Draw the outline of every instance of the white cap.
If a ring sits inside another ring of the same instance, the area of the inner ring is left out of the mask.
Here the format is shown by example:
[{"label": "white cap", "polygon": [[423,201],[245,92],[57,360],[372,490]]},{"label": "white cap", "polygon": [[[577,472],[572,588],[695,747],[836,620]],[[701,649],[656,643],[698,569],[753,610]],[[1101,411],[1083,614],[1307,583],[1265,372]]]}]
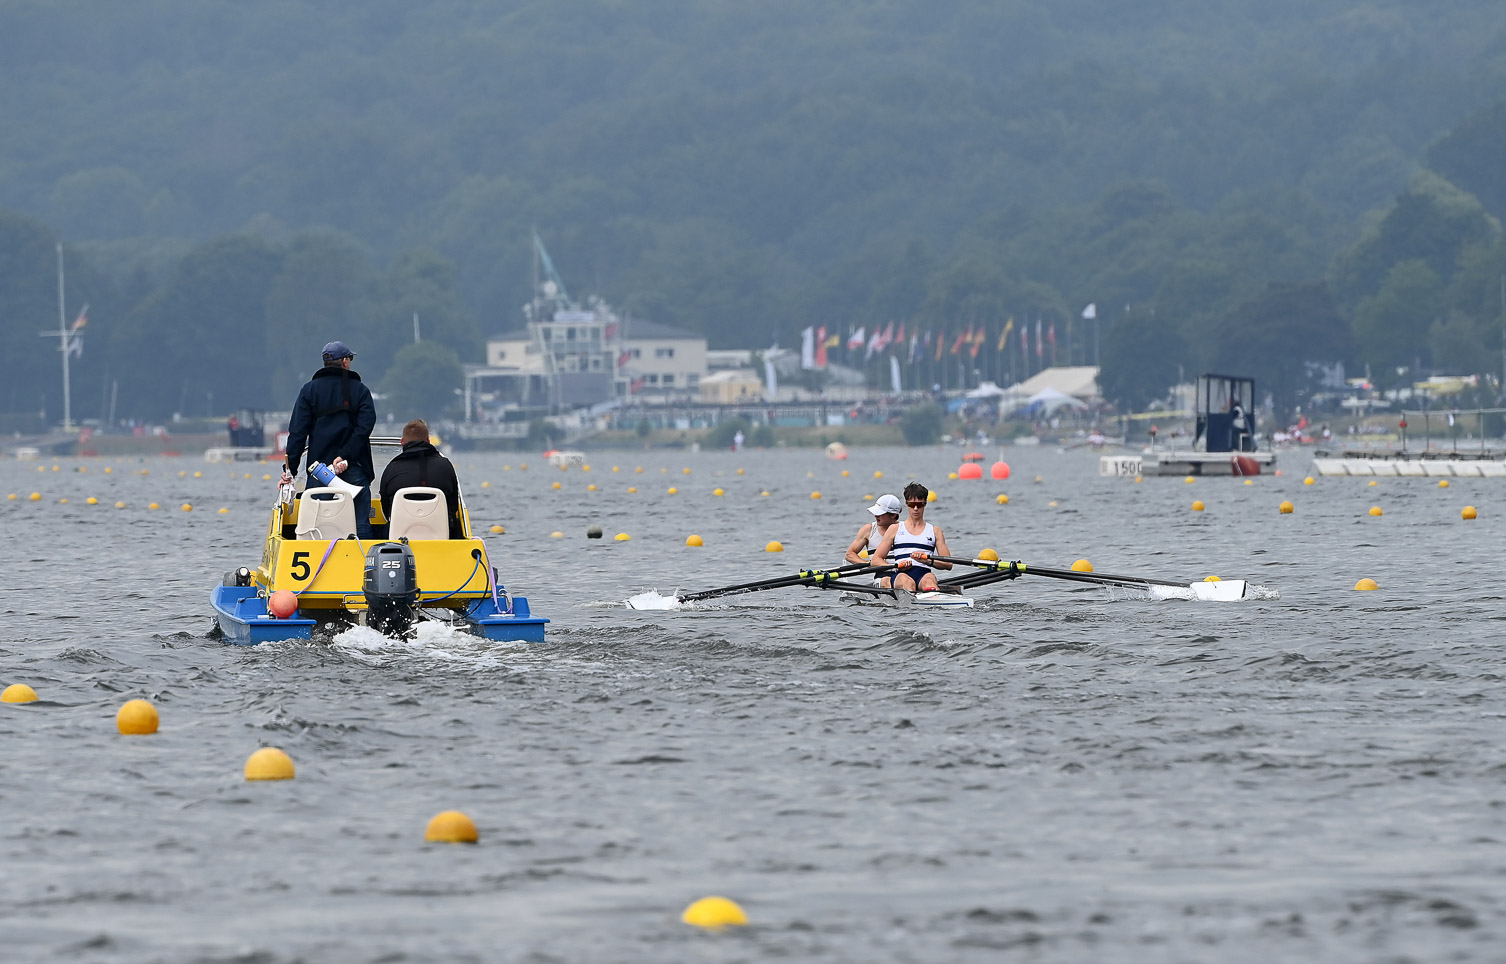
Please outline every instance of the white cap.
[{"label": "white cap", "polygon": [[884,514],[904,515],[905,507],[902,501],[896,496],[892,494],[884,494],[877,499],[874,505],[867,508],[875,517]]}]

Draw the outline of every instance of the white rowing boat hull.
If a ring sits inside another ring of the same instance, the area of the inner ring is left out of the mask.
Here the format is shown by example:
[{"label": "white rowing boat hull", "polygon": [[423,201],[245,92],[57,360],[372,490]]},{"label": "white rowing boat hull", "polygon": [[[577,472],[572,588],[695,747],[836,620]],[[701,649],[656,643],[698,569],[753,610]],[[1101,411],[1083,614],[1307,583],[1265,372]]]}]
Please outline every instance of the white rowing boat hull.
[{"label": "white rowing boat hull", "polygon": [[855,595],[853,601],[860,604],[875,604],[892,608],[902,608],[919,607],[931,609],[949,609],[972,608],[975,602],[971,597],[941,592],[927,592],[913,593],[903,590],[896,590],[895,596],[881,595]]}]

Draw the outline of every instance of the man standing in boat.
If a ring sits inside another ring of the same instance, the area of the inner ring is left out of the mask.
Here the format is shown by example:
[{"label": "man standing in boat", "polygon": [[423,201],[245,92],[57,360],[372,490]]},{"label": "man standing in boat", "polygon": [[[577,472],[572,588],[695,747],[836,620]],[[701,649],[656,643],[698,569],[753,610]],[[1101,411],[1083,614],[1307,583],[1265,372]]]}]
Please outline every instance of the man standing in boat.
[{"label": "man standing in boat", "polygon": [[866,549],[870,563],[877,564],[878,557],[876,551],[886,531],[895,524],[904,512],[904,505],[898,496],[891,494],[883,494],[867,510],[876,518],[861,526],[846,553],[845,560],[851,564],[860,564],[864,561],[858,554]]},{"label": "man standing in boat", "polygon": [[893,587],[913,592],[938,590],[934,569],[952,569],[952,564],[933,558],[951,554],[941,530],[923,519],[930,494],[926,486],[913,481],[904,489],[904,500],[908,510],[907,517],[888,529],[876,550],[877,557],[899,567],[892,580]]},{"label": "man standing in boat", "polygon": [[[332,341],[324,346],[322,353],[323,366],[301,389],[291,412],[286,445],[287,456],[284,479],[290,481],[307,449],[308,463],[323,462],[347,482],[361,487],[354,500],[357,536],[362,540],[372,538],[370,518],[371,495],[369,486],[376,478],[369,438],[377,420],[372,395],[351,366],[354,354],[342,341]],[[319,485],[318,481],[310,478],[309,485]]]},{"label": "man standing in boat", "polygon": [[415,419],[405,424],[401,437],[402,451],[386,465],[378,488],[384,510],[390,517],[397,493],[401,489],[411,487],[432,487],[440,490],[447,500],[449,537],[454,540],[462,537],[459,512],[460,503],[458,478],[452,463],[434,447],[431,441],[430,429],[424,420]]}]

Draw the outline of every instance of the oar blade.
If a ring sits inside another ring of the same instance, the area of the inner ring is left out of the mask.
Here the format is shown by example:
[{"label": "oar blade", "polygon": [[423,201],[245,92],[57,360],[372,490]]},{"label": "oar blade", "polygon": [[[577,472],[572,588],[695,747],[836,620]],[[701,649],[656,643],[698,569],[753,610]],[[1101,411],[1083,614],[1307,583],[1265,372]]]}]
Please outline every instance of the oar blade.
[{"label": "oar blade", "polygon": [[1151,585],[1147,589],[1152,598],[1165,600],[1170,599],[1179,599],[1218,602],[1234,602],[1242,599],[1246,596],[1247,583],[1243,580],[1226,580],[1214,582],[1197,582],[1184,586],[1174,586]]},{"label": "oar blade", "polygon": [[654,590],[632,596],[625,601],[627,608],[636,610],[649,611],[666,611],[683,609],[687,604],[676,596],[672,595],[663,595]]}]

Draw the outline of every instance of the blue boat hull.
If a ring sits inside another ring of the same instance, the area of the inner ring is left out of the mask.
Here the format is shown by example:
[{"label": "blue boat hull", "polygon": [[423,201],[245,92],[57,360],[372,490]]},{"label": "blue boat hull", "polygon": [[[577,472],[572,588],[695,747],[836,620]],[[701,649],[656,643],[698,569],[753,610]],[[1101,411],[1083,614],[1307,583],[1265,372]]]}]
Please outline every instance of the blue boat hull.
[{"label": "blue boat hull", "polygon": [[[255,645],[260,643],[297,639],[311,639],[317,620],[297,617],[282,619],[274,617],[268,612],[266,598],[258,595],[257,587],[219,585],[212,590],[211,599],[217,622],[226,642],[238,645]],[[526,597],[512,597],[510,612],[499,612],[490,599],[480,600],[464,618],[466,627],[473,633],[493,641],[543,642],[548,618],[532,616]]]}]

